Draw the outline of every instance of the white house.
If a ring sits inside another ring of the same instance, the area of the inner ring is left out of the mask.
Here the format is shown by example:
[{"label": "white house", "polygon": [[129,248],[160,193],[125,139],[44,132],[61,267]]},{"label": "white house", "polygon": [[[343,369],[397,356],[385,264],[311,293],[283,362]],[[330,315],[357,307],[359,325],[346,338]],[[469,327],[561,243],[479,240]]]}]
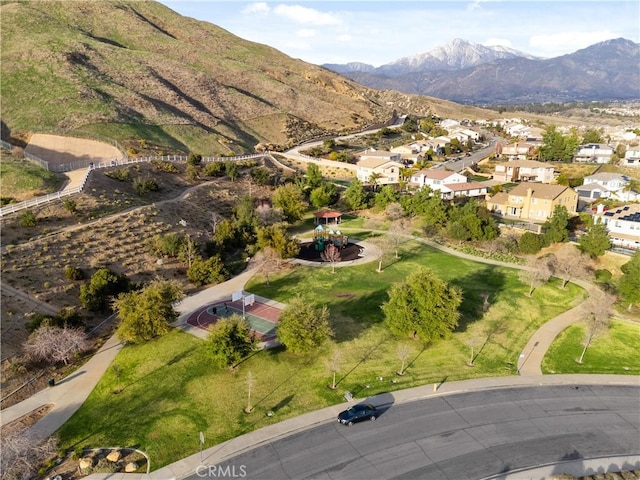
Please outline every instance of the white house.
[{"label": "white house", "polygon": [[511,136],[519,137],[528,135],[528,127],[522,124],[518,123],[515,124],[508,125],[504,127],[505,132]]},{"label": "white house", "polygon": [[409,145],[403,145],[391,148],[390,151],[392,153],[397,153],[401,155],[408,155],[415,154],[419,152],[419,150],[411,144]]},{"label": "white house", "polygon": [[640,147],[631,147],[626,151],[624,159],[621,160],[621,166],[640,167]]},{"label": "white house", "polygon": [[574,157],[574,162],[593,163],[605,164],[610,162],[614,152],[613,148],[604,144],[589,144],[585,145],[582,145]]},{"label": "white house", "polygon": [[459,183],[466,183],[467,179],[465,176],[455,172],[437,169],[438,170],[422,170],[412,173],[409,181],[409,185],[421,188],[427,186],[433,190],[440,190],[443,185],[447,185]]},{"label": "white house", "polygon": [[480,134],[477,132],[473,130],[467,129],[463,129],[459,131],[464,134],[469,138],[470,138],[474,141],[478,141]]},{"label": "white house", "polygon": [[456,120],[452,119],[445,119],[441,121],[440,121],[439,125],[443,128],[447,130],[452,129],[459,126],[460,122]]},{"label": "white house", "polygon": [[601,205],[595,215],[594,213],[594,219],[598,219],[606,225],[610,239],[614,245],[634,249],[640,249],[640,204],[633,204],[615,208],[607,211],[605,211]]},{"label": "white house", "polygon": [[551,183],[554,179],[554,167],[542,162],[527,160],[514,160],[504,163],[500,163],[495,166],[493,176],[494,180],[498,180],[504,182],[520,182],[518,181],[532,182]]},{"label": "white house", "polygon": [[582,186],[576,188],[580,197],[591,199],[604,198],[611,198],[624,201],[635,201],[640,197],[639,193],[627,188],[630,183],[630,179],[625,175],[616,173],[602,172],[585,177]]},{"label": "white house", "polygon": [[[398,161],[382,157],[370,157],[366,158],[361,158],[356,164],[357,168],[356,175],[359,180],[364,183],[369,183],[373,173],[379,176],[376,181],[376,184],[380,185],[395,184],[399,183],[400,175],[400,169],[405,166]],[[399,158],[400,154],[394,154]]]},{"label": "white house", "polygon": [[451,199],[459,197],[485,197],[487,193],[487,185],[477,182],[461,182],[459,183],[452,183],[441,185],[440,191],[443,199]]}]

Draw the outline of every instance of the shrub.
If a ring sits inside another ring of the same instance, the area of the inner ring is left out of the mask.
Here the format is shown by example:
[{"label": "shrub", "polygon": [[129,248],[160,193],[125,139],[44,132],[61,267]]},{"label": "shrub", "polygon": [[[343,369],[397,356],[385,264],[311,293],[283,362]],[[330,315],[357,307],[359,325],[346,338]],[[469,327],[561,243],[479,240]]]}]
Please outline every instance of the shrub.
[{"label": "shrub", "polygon": [[155,169],[163,172],[170,173],[180,173],[180,169],[176,165],[171,162],[158,160],[153,160],[151,163]]},{"label": "shrub", "polygon": [[64,207],[68,212],[73,213],[77,212],[77,203],[75,200],[69,199],[65,199],[64,203]]},{"label": "shrub", "polygon": [[531,232],[526,232],[518,239],[518,245],[521,253],[526,254],[534,254],[540,251],[544,244],[544,239],[541,235],[535,234]]},{"label": "shrub", "polygon": [[227,273],[223,263],[219,256],[213,256],[206,260],[199,258],[196,259],[188,269],[186,273],[188,279],[197,286],[201,286],[209,284],[216,284],[225,280]]},{"label": "shrub", "polygon": [[37,222],[36,216],[34,212],[32,210],[28,209],[21,214],[19,221],[19,224],[24,227],[35,227]]},{"label": "shrub", "polygon": [[84,279],[85,277],[84,272],[80,269],[76,267],[70,265],[66,265],[64,269],[64,273],[65,277],[69,280],[75,281]]},{"label": "shrub", "polygon": [[123,168],[119,169],[116,169],[111,171],[107,171],[103,173],[110,178],[115,179],[119,181],[124,182],[128,181],[130,178],[130,172],[129,168]]},{"label": "shrub", "polygon": [[202,155],[193,153],[190,153],[187,158],[187,164],[193,166],[197,166],[201,164],[202,160]]},{"label": "shrub", "polygon": [[156,181],[151,179],[146,179],[140,176],[135,178],[133,182],[133,186],[135,190],[139,195],[143,195],[150,191],[158,191],[159,187]]},{"label": "shrub", "polygon": [[204,165],[204,173],[208,176],[223,176],[225,173],[225,166],[223,162],[209,162]]},{"label": "shrub", "polygon": [[80,314],[73,308],[63,308],[55,315],[35,314],[25,323],[25,327],[30,333],[45,325],[59,327],[69,326],[70,327],[80,327],[84,325],[84,322]]}]

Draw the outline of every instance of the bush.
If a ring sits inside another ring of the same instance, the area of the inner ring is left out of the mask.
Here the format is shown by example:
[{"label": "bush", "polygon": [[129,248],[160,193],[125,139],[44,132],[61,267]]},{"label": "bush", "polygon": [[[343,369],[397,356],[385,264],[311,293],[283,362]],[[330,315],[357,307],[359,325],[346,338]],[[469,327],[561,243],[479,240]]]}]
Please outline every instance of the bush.
[{"label": "bush", "polygon": [[82,317],[74,308],[64,308],[55,315],[35,314],[25,323],[25,327],[29,332],[33,332],[42,326],[48,325],[49,326],[64,327],[65,325],[71,327],[82,327],[84,324]]},{"label": "bush", "polygon": [[180,173],[180,169],[176,165],[171,162],[158,160],[152,160],[151,163],[155,169],[163,172],[170,173]]},{"label": "bush", "polygon": [[124,182],[128,181],[130,178],[130,172],[129,168],[120,168],[122,169],[117,169],[110,171],[104,172],[104,174],[110,178],[115,179],[119,181]]},{"label": "bush", "polygon": [[541,235],[535,234],[531,232],[526,232],[518,239],[518,245],[521,253],[526,254],[534,254],[540,251],[544,244],[544,239]]},{"label": "bush", "polygon": [[214,177],[219,176],[223,176],[225,173],[225,166],[223,162],[209,162],[204,165],[204,173],[208,176],[212,176]]},{"label": "bush", "polygon": [[227,273],[224,264],[219,256],[213,256],[206,260],[199,258],[196,259],[188,269],[186,273],[188,279],[195,285],[200,286],[219,283],[225,280],[227,276]]},{"label": "bush", "polygon": [[77,203],[75,200],[69,199],[65,199],[64,204],[64,209],[71,213],[75,213],[77,210]]},{"label": "bush", "polygon": [[197,166],[201,164],[202,160],[202,155],[193,153],[190,153],[187,158],[187,164],[193,166]]},{"label": "bush", "polygon": [[64,273],[65,277],[69,280],[75,281],[84,279],[85,277],[84,272],[80,269],[76,267],[70,265],[66,265],[64,269]]},{"label": "bush", "polygon": [[34,212],[31,210],[27,209],[20,215],[19,224],[24,227],[35,227],[37,222],[36,216]]},{"label": "bush", "polygon": [[151,179],[146,179],[142,177],[136,177],[133,182],[133,186],[135,190],[139,195],[143,195],[150,191],[158,191],[159,187],[156,181]]}]

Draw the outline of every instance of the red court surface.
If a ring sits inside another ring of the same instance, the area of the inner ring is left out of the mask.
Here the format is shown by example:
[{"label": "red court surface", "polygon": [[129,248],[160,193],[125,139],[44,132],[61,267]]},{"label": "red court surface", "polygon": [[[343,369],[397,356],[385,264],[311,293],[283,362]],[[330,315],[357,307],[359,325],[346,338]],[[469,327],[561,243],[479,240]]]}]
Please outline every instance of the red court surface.
[{"label": "red court surface", "polygon": [[[245,318],[249,324],[251,330],[259,341],[269,341],[276,338],[276,330],[281,311],[279,308],[257,301],[252,304],[244,307]],[[206,330],[220,318],[224,318],[230,316],[235,313],[243,316],[242,298],[234,302],[230,301],[224,302],[216,302],[203,306],[191,313],[187,319],[187,324]]]}]

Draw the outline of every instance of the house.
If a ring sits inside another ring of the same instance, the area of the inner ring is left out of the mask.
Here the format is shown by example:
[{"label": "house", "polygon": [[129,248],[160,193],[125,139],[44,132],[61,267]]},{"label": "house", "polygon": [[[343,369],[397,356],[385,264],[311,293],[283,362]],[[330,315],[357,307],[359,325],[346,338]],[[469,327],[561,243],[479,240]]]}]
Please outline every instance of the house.
[{"label": "house", "polygon": [[467,177],[458,173],[450,171],[438,169],[432,169],[428,170],[413,171],[409,180],[409,185],[420,188],[427,186],[433,190],[440,190],[443,185],[448,184],[463,183],[467,182]]},{"label": "house", "polygon": [[462,182],[458,183],[442,184],[440,188],[443,199],[448,200],[460,197],[484,197],[487,193],[487,185],[477,182]]},{"label": "house", "polygon": [[402,145],[400,146],[394,147],[390,149],[391,154],[392,153],[396,153],[402,155],[410,155],[414,154],[419,153],[419,150],[415,147],[411,145]]},{"label": "house", "polygon": [[621,166],[640,167],[640,147],[631,147],[626,151],[624,159],[621,160]]},{"label": "house", "polygon": [[554,210],[557,205],[565,206],[569,214],[575,214],[578,201],[578,194],[571,188],[566,186],[538,183],[531,183],[523,182],[508,192],[501,192],[487,199],[487,206],[489,210],[504,216],[536,222],[543,222],[552,216]]},{"label": "house", "polygon": [[640,204],[632,204],[605,211],[602,205],[599,206],[597,213],[594,214],[594,219],[598,219],[606,225],[609,237],[613,245],[619,246],[625,248],[640,249]]},{"label": "house", "polygon": [[[400,169],[405,166],[399,161],[389,159],[383,155],[376,157],[369,156],[366,158],[361,158],[356,164],[357,168],[356,173],[357,179],[364,183],[371,183],[371,176],[374,174],[378,176],[375,183],[379,185],[395,184],[399,183],[400,175],[399,177]],[[400,154],[392,154],[394,158],[400,159]],[[389,152],[384,153],[389,154]]]},{"label": "house", "polygon": [[587,199],[610,198],[626,201],[635,201],[640,195],[636,192],[629,189],[630,179],[625,175],[616,173],[602,172],[585,177],[582,186],[576,188],[580,197]]},{"label": "house", "polygon": [[395,161],[399,162],[401,159],[401,154],[382,150],[375,150],[371,149],[363,152],[358,155],[359,160],[363,160],[372,159],[378,160],[382,159],[390,161]]},{"label": "house", "polygon": [[509,161],[518,160],[527,160],[531,158],[535,153],[537,146],[527,143],[516,143],[511,145],[503,146],[500,152],[500,157]]},{"label": "house", "polygon": [[456,120],[452,119],[443,119],[439,124],[441,127],[447,130],[452,129],[459,126],[460,122]]},{"label": "house", "polygon": [[513,124],[505,126],[504,129],[507,134],[511,136],[517,137],[528,136],[528,127],[519,123],[515,123],[517,124]]},{"label": "house", "polygon": [[501,163],[495,166],[493,176],[494,180],[505,182],[516,182],[523,181],[547,183],[551,183],[554,179],[554,168],[546,163],[529,160],[515,160],[504,163]]},{"label": "house", "polygon": [[467,129],[463,129],[459,131],[464,134],[469,138],[476,142],[479,140],[480,134],[477,132],[473,130]]},{"label": "house", "polygon": [[574,157],[574,162],[591,163],[597,163],[601,164],[610,163],[614,152],[613,148],[604,144],[588,144],[586,145],[582,145]]}]

